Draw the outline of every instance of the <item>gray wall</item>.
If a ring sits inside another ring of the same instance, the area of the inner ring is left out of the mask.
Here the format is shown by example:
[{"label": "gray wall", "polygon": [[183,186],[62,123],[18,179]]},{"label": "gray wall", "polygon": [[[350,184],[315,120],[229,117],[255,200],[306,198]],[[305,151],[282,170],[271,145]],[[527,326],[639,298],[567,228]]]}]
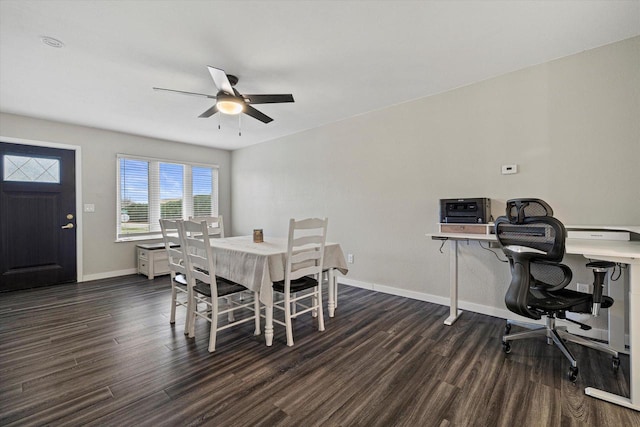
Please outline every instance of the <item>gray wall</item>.
[{"label": "gray wall", "polygon": [[[247,234],[254,228],[263,228],[266,234],[284,235],[289,217],[329,216],[329,240],[340,241],[345,251],[356,255],[347,278],[382,289],[389,287],[398,294],[448,298],[449,263],[448,245],[439,253],[440,244],[425,237],[425,233],[437,231],[439,199],[455,197],[491,197],[494,216],[501,215],[506,199],[517,197],[538,197],[548,201],[564,224],[640,224],[640,38],[637,37],[433,96],[359,116],[295,135],[232,152],[232,195],[233,234]],[[498,263],[493,254],[473,243],[460,248],[460,297],[468,306],[479,305],[481,311],[503,315],[503,297],[510,277],[505,264]],[[583,268],[584,260],[576,257],[567,261],[576,268],[576,280],[591,283],[590,273]],[[500,165],[517,163],[521,171],[515,175],[500,175]]]},{"label": "gray wall", "polygon": [[[245,149],[231,152],[0,113],[0,136],[82,146],[83,203],[95,203],[97,212],[84,215],[84,277],[94,278],[135,269],[134,243],[115,243],[115,154],[119,152],[188,161],[205,161],[220,165],[220,210],[233,234],[249,234],[253,228],[264,228],[267,235],[284,235],[289,217],[329,216],[329,239],[341,242],[345,251],[354,253],[355,259],[347,278],[354,283],[402,294],[446,303],[449,292],[448,247],[439,252],[439,245],[423,235],[437,230],[439,198],[455,197],[492,197],[495,215],[500,215],[505,199],[524,196],[545,198],[553,207],[558,217],[568,224],[640,224],[640,38],[635,38],[427,98],[381,110]],[[460,297],[464,307],[503,316],[503,296],[510,276],[505,265],[475,243],[460,247]],[[579,256],[567,260],[576,272],[576,281],[591,282]],[[521,173],[502,177],[499,165],[517,163]]]},{"label": "gray wall", "polygon": [[115,274],[128,273],[136,267],[135,252],[135,244],[141,242],[115,242],[116,236],[116,153],[122,153],[183,161],[219,164],[219,192],[220,212],[225,218],[225,225],[231,225],[230,204],[230,152],[191,145],[78,126],[8,114],[0,114],[0,136],[80,146],[82,155],[82,202],[95,204],[95,213],[82,213],[82,208],[78,207],[78,215],[82,215],[83,229],[83,276],[88,279],[111,276]]}]

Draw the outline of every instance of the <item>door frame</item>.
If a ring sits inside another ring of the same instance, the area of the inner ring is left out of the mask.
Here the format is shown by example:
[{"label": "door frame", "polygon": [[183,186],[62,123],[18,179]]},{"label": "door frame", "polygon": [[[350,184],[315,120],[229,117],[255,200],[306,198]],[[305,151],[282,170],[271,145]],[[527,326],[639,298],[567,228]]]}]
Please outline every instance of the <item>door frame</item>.
[{"label": "door frame", "polygon": [[76,215],[76,277],[77,282],[84,282],[83,271],[83,215],[82,192],[82,179],[81,150],[80,146],[45,141],[33,140],[11,137],[0,135],[0,140],[3,142],[43,147],[69,150],[75,152],[75,159]]}]

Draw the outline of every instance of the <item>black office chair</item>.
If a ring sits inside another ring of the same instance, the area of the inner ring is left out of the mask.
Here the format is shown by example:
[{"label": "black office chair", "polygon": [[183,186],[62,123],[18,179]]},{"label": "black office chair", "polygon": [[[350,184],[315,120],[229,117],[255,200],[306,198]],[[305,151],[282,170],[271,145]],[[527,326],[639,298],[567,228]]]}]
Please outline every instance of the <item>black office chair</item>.
[{"label": "black office chair", "polygon": [[546,317],[546,325],[530,331],[510,334],[511,324],[518,322],[508,320],[502,342],[504,353],[512,351],[510,341],[542,335],[546,336],[548,344],[554,343],[570,361],[569,380],[576,381],[578,373],[577,361],[566,346],[564,341],[569,341],[612,354],[614,371],[619,365],[618,352],[605,345],[568,333],[565,327],[556,327],[555,320],[562,319],[578,324],[584,330],[592,329],[588,325],[566,318],[566,312],[585,313],[597,315],[600,308],[608,308],[614,303],[610,297],[602,295],[602,285],[608,269],[616,264],[600,262],[587,264],[595,271],[594,295],[566,289],[572,278],[572,273],[569,267],[561,263],[565,253],[566,230],[563,224],[553,216],[553,211],[547,203],[538,199],[513,199],[507,201],[506,215],[498,218],[495,223],[495,234],[510,264],[512,280],[505,297],[506,306],[510,311],[528,318],[537,320]]}]

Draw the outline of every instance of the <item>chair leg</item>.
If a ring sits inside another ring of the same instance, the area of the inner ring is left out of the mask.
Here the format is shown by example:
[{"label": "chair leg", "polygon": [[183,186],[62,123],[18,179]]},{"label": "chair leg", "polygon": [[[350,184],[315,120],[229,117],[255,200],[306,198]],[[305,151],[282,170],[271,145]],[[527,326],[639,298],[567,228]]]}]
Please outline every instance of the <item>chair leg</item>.
[{"label": "chair leg", "polygon": [[607,353],[615,357],[620,357],[617,351],[604,344],[600,343],[578,336],[572,334],[558,329],[558,334],[565,340],[597,350]]},{"label": "chair leg", "polygon": [[194,337],[195,312],[197,309],[197,304],[195,303],[193,291],[191,288],[188,292],[187,301],[187,312],[185,324],[185,334],[190,338]]},{"label": "chair leg", "polygon": [[516,340],[529,338],[541,335],[546,336],[547,329],[544,327],[542,327],[537,329],[525,331],[517,333],[506,335],[503,336],[503,342]]},{"label": "chair leg", "polygon": [[311,300],[312,305],[313,309],[311,313],[312,313],[312,317],[316,318],[318,315],[318,311],[316,307],[318,306],[317,289],[318,288],[314,288],[316,289],[312,295]]},{"label": "chair leg", "polygon": [[317,303],[316,306],[317,308],[318,328],[319,331],[323,331],[325,330],[323,313],[322,300],[322,293],[320,281],[319,280],[319,285],[315,289],[317,297],[313,299],[315,299]]},{"label": "chair leg", "polygon": [[[170,321],[171,325],[175,323],[176,309],[177,291],[175,286],[172,281],[171,302]],[[187,313],[187,317],[188,319],[188,315]]]},{"label": "chair leg", "polygon": [[[291,314],[294,319],[297,315],[297,302],[294,301],[291,305]],[[294,293],[292,294],[294,299],[297,297],[297,293]]]},{"label": "chair leg", "polygon": [[329,286],[332,286],[333,290],[334,302],[333,300],[333,304],[335,310],[338,306],[338,287],[337,278],[335,274],[335,270],[330,268],[329,273]]},{"label": "chair leg", "polygon": [[562,339],[556,330],[552,329],[550,332],[550,336],[555,344],[562,352],[565,356],[570,362],[573,368],[577,367],[577,361],[573,355],[570,351],[566,346]]},{"label": "chair leg", "polygon": [[208,351],[211,352],[215,351],[217,333],[218,313],[218,305],[219,301],[212,298],[211,301],[212,310],[211,315],[211,327],[209,336],[209,340]]},{"label": "chair leg", "polygon": [[261,333],[260,318],[260,309],[259,294],[256,292],[254,292],[254,306],[255,326],[254,335],[260,335]]},{"label": "chair leg", "polygon": [[[229,311],[228,314],[228,322],[230,323],[235,321],[234,311]],[[232,296],[230,295],[226,297],[227,304],[229,308],[232,308],[233,304]]]},{"label": "chair leg", "polygon": [[285,317],[285,322],[287,342],[288,347],[294,345],[293,339],[292,328],[292,317],[291,308],[290,293],[285,293],[284,299]]},{"label": "chair leg", "polygon": [[188,322],[186,326],[187,330],[186,335],[187,333],[189,338],[194,338],[195,336],[195,326],[196,316],[195,312],[197,309],[197,304],[193,303],[191,307],[192,307],[190,311]]},{"label": "chair leg", "polygon": [[526,329],[533,330],[539,329],[542,326],[539,324],[531,323],[527,322],[523,322],[509,319],[508,318],[506,322],[507,324],[507,328],[509,328],[510,329],[512,325],[518,326]]}]

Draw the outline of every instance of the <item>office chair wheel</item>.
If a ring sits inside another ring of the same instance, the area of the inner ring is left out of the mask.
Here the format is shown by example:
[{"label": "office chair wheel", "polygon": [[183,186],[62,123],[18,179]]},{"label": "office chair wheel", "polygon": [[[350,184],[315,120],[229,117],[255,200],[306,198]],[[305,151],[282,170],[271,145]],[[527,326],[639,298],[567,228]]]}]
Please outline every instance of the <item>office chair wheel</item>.
[{"label": "office chair wheel", "polygon": [[502,348],[505,354],[509,354],[511,351],[511,347],[510,343],[506,341],[502,341]]},{"label": "office chair wheel", "polygon": [[575,383],[576,382],[579,370],[578,367],[570,367],[569,370],[568,376],[570,381]]},{"label": "office chair wheel", "polygon": [[509,334],[511,330],[511,324],[507,323],[504,330],[504,335],[509,335]]},{"label": "office chair wheel", "polygon": [[612,359],[612,365],[614,373],[617,373],[619,369],[620,363],[620,358],[614,356]]}]

